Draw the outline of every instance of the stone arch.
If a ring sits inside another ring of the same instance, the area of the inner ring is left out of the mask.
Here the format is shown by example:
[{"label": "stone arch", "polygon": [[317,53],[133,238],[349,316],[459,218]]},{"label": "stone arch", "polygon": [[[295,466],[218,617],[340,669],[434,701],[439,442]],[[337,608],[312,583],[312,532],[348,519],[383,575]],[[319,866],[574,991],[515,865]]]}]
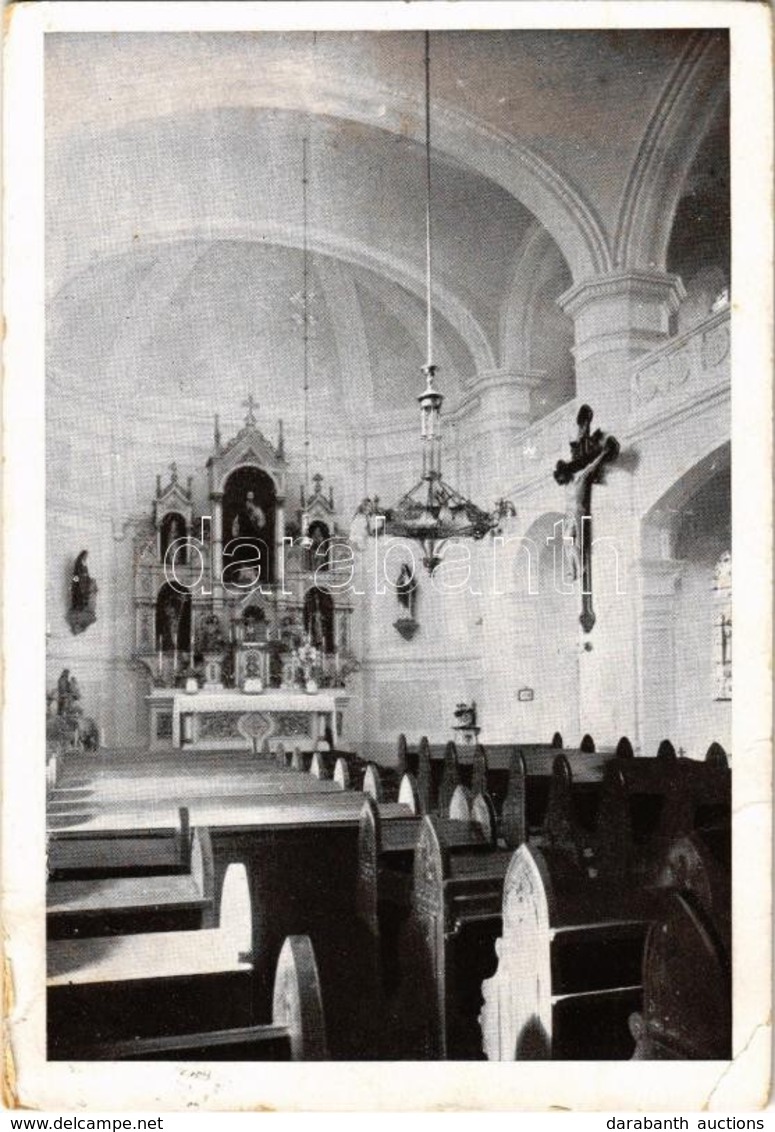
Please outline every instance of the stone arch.
[{"label": "stone arch", "polygon": [[[611,270],[612,260],[607,234],[591,202],[550,161],[510,134],[495,128],[468,113],[433,100],[433,150],[501,186],[532,213],[554,238],[568,262],[575,282]],[[287,83],[249,107],[324,117],[347,124],[356,123],[424,144],[424,107],[421,99],[408,92],[399,93],[370,81],[367,88],[342,75],[328,73],[324,79],[316,78],[314,112],[309,105],[308,94]],[[203,102],[200,83],[194,92],[182,81],[169,84],[172,101],[164,115],[155,114],[155,107],[139,99],[135,105],[112,106],[112,129],[119,120],[121,125],[191,112],[192,106],[205,113],[248,105],[244,102],[209,104]]]},{"label": "stone arch", "polygon": [[728,92],[728,63],[727,38],[724,32],[700,29],[692,37],[662,91],[632,166],[624,191],[613,247],[613,262],[616,269],[633,268],[664,269],[673,221],[683,185],[709,126]]},{"label": "stone arch", "polygon": [[672,557],[674,547],[676,517],[683,506],[715,475],[731,466],[731,441],[720,443],[714,442],[704,454],[694,459],[689,466],[676,473],[668,486],[661,485],[658,489],[659,493],[644,509],[641,518],[641,553],[643,557],[658,558]]},{"label": "stone arch", "polygon": [[[502,306],[500,322],[500,356],[504,367],[528,371],[531,367],[530,336],[535,296],[544,281],[542,277],[551,261],[559,259],[569,272],[566,262],[560,250],[547,231],[537,223],[530,228],[523,241],[513,267],[511,285]],[[571,284],[567,282],[558,290],[558,297]],[[569,324],[572,332],[572,321],[568,319]]]},{"label": "stone arch", "polygon": [[[639,613],[639,729],[643,754],[653,755],[661,738],[669,737],[676,748],[693,757],[702,758],[711,740],[728,747],[730,739],[730,705],[715,703],[713,693],[714,609],[712,603],[712,577],[719,550],[728,549],[729,513],[725,525],[714,518],[695,523],[690,513],[707,509],[709,498],[721,511],[729,507],[727,495],[731,448],[728,441],[706,453],[685,469],[655,499],[641,517],[641,543]],[[703,526],[713,531],[713,540]]]}]

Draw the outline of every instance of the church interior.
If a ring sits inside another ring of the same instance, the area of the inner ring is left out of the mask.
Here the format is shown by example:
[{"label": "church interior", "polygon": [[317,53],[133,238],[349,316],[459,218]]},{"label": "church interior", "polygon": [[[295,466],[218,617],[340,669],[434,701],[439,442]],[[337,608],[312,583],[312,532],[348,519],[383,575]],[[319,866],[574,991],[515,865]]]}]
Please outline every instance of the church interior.
[{"label": "church interior", "polygon": [[731,1057],[731,715],[732,673],[729,41],[724,29],[52,34],[46,40],[46,552],[48,1057],[52,1060],[711,1060]]}]

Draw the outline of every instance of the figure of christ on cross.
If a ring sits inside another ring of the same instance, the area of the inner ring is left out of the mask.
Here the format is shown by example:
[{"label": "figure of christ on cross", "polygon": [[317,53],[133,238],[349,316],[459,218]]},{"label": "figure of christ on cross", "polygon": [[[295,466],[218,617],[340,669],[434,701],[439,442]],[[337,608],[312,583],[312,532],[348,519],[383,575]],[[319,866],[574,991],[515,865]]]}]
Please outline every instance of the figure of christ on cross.
[{"label": "figure of christ on cross", "polygon": [[597,430],[592,434],[590,429],[593,413],[589,406],[582,405],[577,416],[578,438],[570,443],[572,457],[570,461],[558,460],[553,474],[556,482],[565,488],[565,513],[562,526],[564,560],[569,581],[574,582],[580,578],[582,583],[582,611],[580,619],[584,632],[590,632],[596,620],[592,599],[591,540],[590,535],[592,492],[593,484],[600,481],[603,466],[614,461],[619,456],[620,444],[614,437]]}]

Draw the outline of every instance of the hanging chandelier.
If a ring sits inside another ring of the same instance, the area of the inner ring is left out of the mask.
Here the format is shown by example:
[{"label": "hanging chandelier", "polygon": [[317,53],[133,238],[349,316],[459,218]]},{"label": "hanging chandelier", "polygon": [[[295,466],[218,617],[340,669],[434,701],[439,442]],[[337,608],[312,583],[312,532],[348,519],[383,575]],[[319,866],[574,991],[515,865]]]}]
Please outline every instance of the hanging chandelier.
[{"label": "hanging chandelier", "polygon": [[425,31],[425,160],[426,203],[425,218],[425,257],[427,360],[422,370],[427,385],[418,398],[421,422],[420,433],[422,448],[421,478],[390,508],[382,508],[377,496],[365,499],[358,510],[368,518],[369,532],[374,535],[386,535],[420,542],[423,552],[423,565],[431,575],[441,562],[445,544],[452,539],[480,539],[489,533],[496,533],[500,519],[513,511],[513,505],[501,499],[493,512],[485,512],[442,478],[442,460],[441,407],[444,398],[434,385],[438,368],[433,359],[432,252],[432,207],[430,90],[430,33]]}]

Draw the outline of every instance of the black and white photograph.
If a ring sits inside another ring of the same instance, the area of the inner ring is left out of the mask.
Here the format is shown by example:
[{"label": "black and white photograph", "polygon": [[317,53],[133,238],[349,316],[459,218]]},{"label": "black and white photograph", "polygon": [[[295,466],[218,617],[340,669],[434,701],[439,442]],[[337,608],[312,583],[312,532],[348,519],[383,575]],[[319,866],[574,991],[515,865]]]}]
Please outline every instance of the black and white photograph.
[{"label": "black and white photograph", "polygon": [[[7,163],[6,256],[18,256],[7,292],[7,365],[5,859],[11,970],[29,960],[11,1029],[18,1104],[106,1106],[112,1091],[127,1107],[336,1106],[325,1089],[297,1099],[275,1062],[360,1063],[349,1102],[384,1108],[385,1063],[405,1062],[410,1084],[396,1107],[597,1107],[669,1105],[764,1104],[769,1087],[771,567],[769,113],[749,172],[734,161],[771,77],[740,74],[746,44],[768,59],[770,16],[764,5],[684,4],[574,5],[237,5],[41,4],[34,41],[22,12],[5,32],[39,98],[6,143],[40,160],[25,195],[23,168]],[[481,1076],[484,1063],[523,1062],[497,1078]],[[188,1063],[209,1066],[201,1090]]]}]

